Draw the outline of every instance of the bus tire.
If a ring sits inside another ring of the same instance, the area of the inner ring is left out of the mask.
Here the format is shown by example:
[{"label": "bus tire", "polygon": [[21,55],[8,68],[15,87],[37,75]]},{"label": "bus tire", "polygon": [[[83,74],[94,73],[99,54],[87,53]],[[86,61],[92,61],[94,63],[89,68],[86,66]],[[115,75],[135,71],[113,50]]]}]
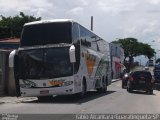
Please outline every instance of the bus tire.
[{"label": "bus tire", "polygon": [[108,77],[106,75],[105,83],[106,81],[105,86],[105,93],[107,91],[108,81]]},{"label": "bus tire", "polygon": [[97,88],[97,92],[104,93],[107,91],[107,77],[105,81],[104,77],[103,76],[102,81],[102,87],[101,88]]},{"label": "bus tire", "polygon": [[82,87],[82,91],[78,94],[80,95],[78,95],[80,99],[84,98],[87,90],[87,87],[86,80],[87,79],[83,78]]}]

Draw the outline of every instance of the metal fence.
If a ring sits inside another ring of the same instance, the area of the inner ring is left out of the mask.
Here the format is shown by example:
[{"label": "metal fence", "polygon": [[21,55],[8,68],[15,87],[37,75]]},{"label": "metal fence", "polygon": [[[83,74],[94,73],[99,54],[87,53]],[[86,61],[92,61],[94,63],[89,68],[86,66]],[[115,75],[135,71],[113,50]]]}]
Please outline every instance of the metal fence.
[{"label": "metal fence", "polygon": [[8,85],[9,79],[8,81],[9,75],[8,62],[8,58],[10,51],[8,50],[0,50],[0,96],[7,94],[8,94]]}]

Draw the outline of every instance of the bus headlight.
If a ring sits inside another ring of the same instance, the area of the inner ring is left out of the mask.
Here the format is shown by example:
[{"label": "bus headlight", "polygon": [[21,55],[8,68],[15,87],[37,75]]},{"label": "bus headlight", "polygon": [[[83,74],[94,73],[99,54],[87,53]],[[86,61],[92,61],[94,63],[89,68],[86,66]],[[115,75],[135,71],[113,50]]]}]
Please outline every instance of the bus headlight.
[{"label": "bus headlight", "polygon": [[73,81],[67,81],[63,83],[63,86],[68,86],[74,83],[73,82]]},{"label": "bus headlight", "polygon": [[30,88],[36,87],[36,84],[34,82],[27,80],[23,80],[23,82],[25,86],[25,87]]}]

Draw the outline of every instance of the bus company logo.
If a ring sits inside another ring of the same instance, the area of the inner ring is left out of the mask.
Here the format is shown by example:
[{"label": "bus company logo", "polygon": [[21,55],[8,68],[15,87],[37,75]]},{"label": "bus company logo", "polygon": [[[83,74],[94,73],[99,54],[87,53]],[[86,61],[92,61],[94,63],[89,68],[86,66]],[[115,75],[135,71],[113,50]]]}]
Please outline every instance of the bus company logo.
[{"label": "bus company logo", "polygon": [[56,86],[62,86],[65,80],[61,79],[62,80],[53,80],[49,81],[49,85]]},{"label": "bus company logo", "polygon": [[91,54],[90,55],[88,51],[87,53],[82,53],[82,56],[86,58],[85,59],[87,67],[87,71],[89,75],[90,77],[93,71],[96,60],[96,56],[95,56]]}]

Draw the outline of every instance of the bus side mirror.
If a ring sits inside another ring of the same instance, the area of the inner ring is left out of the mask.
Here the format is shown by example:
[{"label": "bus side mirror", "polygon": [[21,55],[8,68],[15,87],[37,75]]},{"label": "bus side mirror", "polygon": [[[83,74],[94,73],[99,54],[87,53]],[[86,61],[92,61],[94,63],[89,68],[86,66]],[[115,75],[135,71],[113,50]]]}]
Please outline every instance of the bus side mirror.
[{"label": "bus side mirror", "polygon": [[71,63],[75,63],[76,62],[75,53],[75,47],[76,46],[72,45],[69,50],[69,54],[70,60]]},{"label": "bus side mirror", "polygon": [[9,66],[10,68],[14,67],[14,59],[16,52],[16,50],[13,50],[9,55]]}]

